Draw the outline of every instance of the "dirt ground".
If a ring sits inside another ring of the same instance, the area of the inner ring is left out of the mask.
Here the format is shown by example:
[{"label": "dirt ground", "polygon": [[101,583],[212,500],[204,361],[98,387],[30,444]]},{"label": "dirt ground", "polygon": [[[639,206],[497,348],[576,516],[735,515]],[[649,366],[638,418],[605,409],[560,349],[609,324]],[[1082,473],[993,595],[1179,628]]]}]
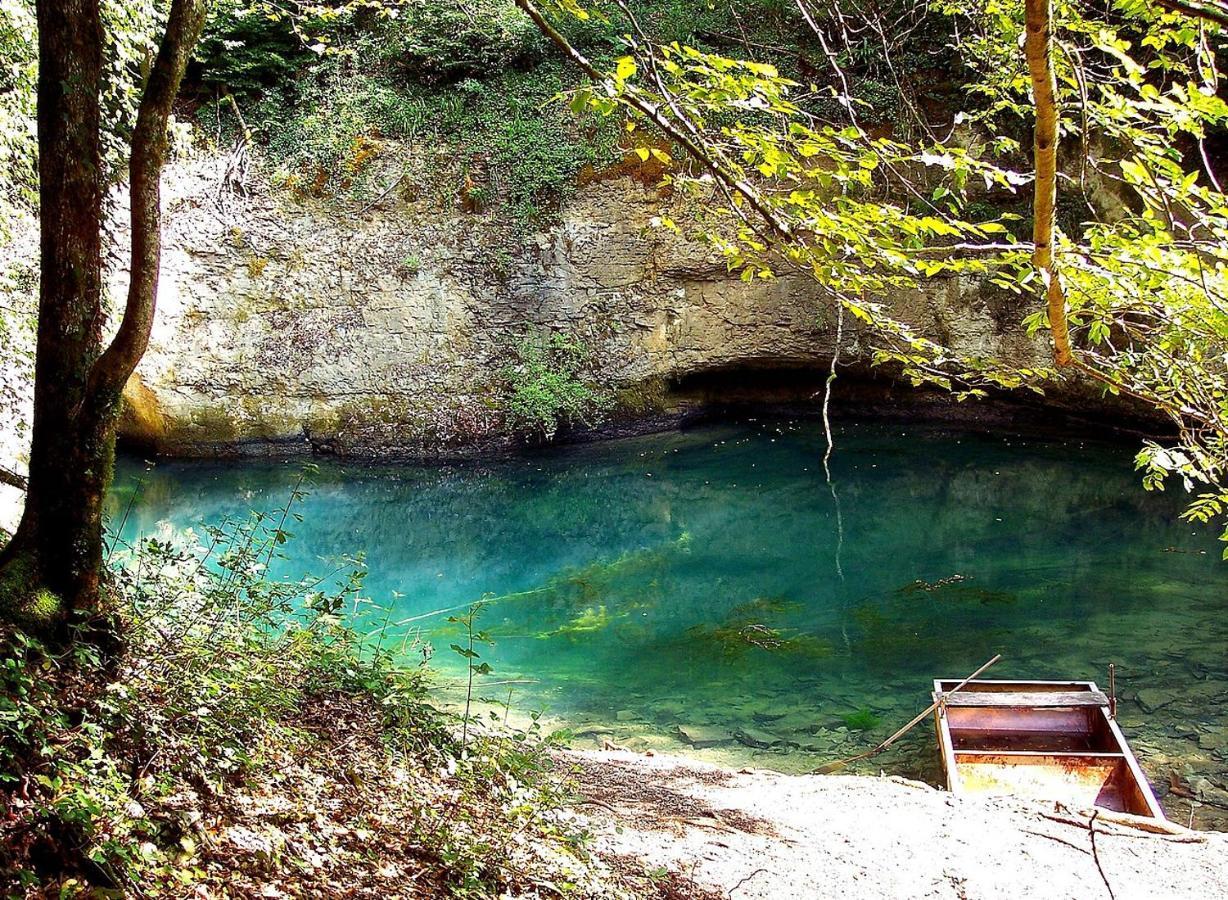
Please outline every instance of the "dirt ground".
[{"label": "dirt ground", "polygon": [[685,885],[673,885],[671,896],[736,900],[799,898],[1088,898],[1094,900],[1228,897],[1228,834],[1208,832],[1159,835],[1100,821],[1089,829],[1090,812],[1004,799],[957,798],[926,785],[889,777],[839,776],[792,776],[762,771],[737,773],[677,758],[610,751],[565,753],[561,761],[573,766],[603,853],[650,871],[681,873]]}]

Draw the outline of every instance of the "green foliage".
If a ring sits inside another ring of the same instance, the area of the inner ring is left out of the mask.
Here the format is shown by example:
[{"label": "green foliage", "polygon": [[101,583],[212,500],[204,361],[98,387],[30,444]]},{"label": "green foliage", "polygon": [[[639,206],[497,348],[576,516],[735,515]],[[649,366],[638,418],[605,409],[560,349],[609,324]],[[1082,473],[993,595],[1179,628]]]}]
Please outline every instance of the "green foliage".
[{"label": "green foliage", "polygon": [[505,411],[510,427],[525,436],[549,441],[561,427],[596,424],[611,405],[610,393],[596,384],[588,373],[590,361],[588,346],[578,339],[559,332],[553,332],[546,336],[532,336],[517,343],[513,349],[516,360],[502,371],[506,386]]},{"label": "green foliage", "polygon": [[[1204,493],[1192,502],[1183,515],[1187,520],[1203,524],[1209,524],[1217,520],[1222,521],[1228,518],[1228,493]],[[1220,535],[1220,540],[1228,544],[1228,524]],[[1222,559],[1228,562],[1228,545],[1222,553]]]},{"label": "green foliage", "polygon": [[[633,12],[644,31],[661,43],[679,42],[712,49],[736,47],[743,51],[750,49],[760,53],[787,47],[786,56],[793,48],[804,47],[809,43],[793,0],[743,0],[736,4],[706,0],[632,0],[625,5]],[[615,6],[589,3],[570,4],[568,0],[552,3],[562,10],[585,8],[593,14],[584,19],[563,17],[559,23],[569,38],[591,56],[600,57],[602,49],[624,48],[628,24],[624,17],[610,14]],[[551,0],[538,5],[549,8]]]},{"label": "green foliage", "polygon": [[544,735],[538,713],[532,713],[527,729],[509,730],[496,710],[491,710],[483,721],[471,722],[463,744],[446,757],[454,793],[438,804],[422,806],[412,829],[419,842],[438,856],[445,870],[448,895],[460,898],[489,898],[513,895],[507,886],[528,883],[535,889],[543,883],[542,877],[526,877],[523,866],[525,840],[556,854],[554,865],[563,860],[562,896],[569,885],[579,897],[585,894],[573,884],[592,837],[555,814],[571,802],[572,795],[553,769],[548,751],[557,746],[554,735]]},{"label": "green foliage", "polygon": [[[467,209],[504,211],[525,225],[544,221],[571,194],[578,174],[588,165],[597,170],[620,159],[619,123],[602,116],[569,117],[549,101],[578,80],[555,62],[540,34],[510,0],[413,0],[403,3],[302,4],[294,16],[257,0],[235,0],[218,16],[209,40],[205,81],[251,90],[294,68],[300,78],[267,96],[249,118],[266,138],[278,181],[310,194],[362,191],[368,186],[359,168],[371,159],[372,142],[387,138],[437,146],[465,164],[468,179],[463,198]],[[641,0],[633,5],[643,24],[664,40],[692,41],[709,45],[767,48],[788,67],[796,69],[796,55],[780,48],[781,39],[816,54],[820,50],[798,25],[793,5],[782,0],[756,0],[740,7],[697,0]],[[610,59],[623,45],[625,26],[615,18],[594,16],[565,22],[564,29],[595,59]],[[866,78],[857,80],[856,90],[866,114],[897,110],[899,90],[883,65],[865,63]],[[298,68],[302,48],[311,45],[321,54],[319,62]],[[293,31],[301,49],[292,54],[284,39]]]},{"label": "green foliage", "polygon": [[199,80],[207,89],[224,89],[240,97],[256,95],[290,80],[299,69],[318,57],[306,48],[299,36],[286,20],[269,16],[265,10],[247,0],[223,0],[214,4],[194,54],[200,65]]},{"label": "green foliage", "polygon": [[[32,212],[37,202],[37,145],[35,115],[37,79],[37,34],[33,0],[0,0],[0,242],[7,242],[14,212]],[[119,183],[127,173],[128,140],[135,122],[136,107],[145,77],[157,48],[156,42],[165,21],[166,5],[153,0],[103,0],[101,7],[103,30],[103,81],[100,99],[104,160],[110,182]],[[173,146],[178,137],[173,128]]]},{"label": "green foliage", "polygon": [[466,661],[467,679],[462,734],[462,749],[467,749],[474,683],[475,677],[491,674],[492,669],[488,662],[480,661],[481,653],[475,649],[475,644],[484,645],[492,645],[493,641],[487,632],[476,629],[476,623],[485,604],[480,601],[471,605],[464,615],[448,617],[447,622],[461,625],[465,632],[466,646],[455,643],[450,645],[450,649]]},{"label": "green foliage", "polygon": [[511,68],[523,69],[533,66],[544,56],[545,40],[511,0],[477,0],[473,3],[454,0],[411,0],[397,10],[398,16],[386,21],[378,31],[375,41],[379,58],[386,63],[392,75],[404,83],[432,86],[451,84],[466,78],[483,78]]},{"label": "green foliage", "polygon": [[[1137,459],[1148,490],[1161,487],[1165,477],[1180,481],[1188,492],[1210,487],[1212,495],[1225,493],[1228,454],[1228,200],[1205,163],[1205,138],[1228,127],[1228,108],[1216,60],[1228,50],[1223,31],[1145,4],[1122,2],[1117,16],[1101,17],[1070,3],[1056,3],[1055,17],[1069,50],[1053,57],[1060,94],[1080,110],[1066,119],[1067,139],[1082,146],[1081,181],[1116,182],[1128,201],[1108,221],[1086,220],[1074,232],[1068,228],[1057,250],[1068,319],[1081,366],[1111,393],[1131,396],[1152,404],[1170,419],[1179,437],[1167,446],[1147,444]],[[1032,116],[1024,64],[1007,46],[1023,30],[1021,5],[1014,2],[973,14],[978,36],[967,38],[968,57],[982,77],[974,93],[987,101],[977,117],[989,127]],[[1196,501],[1189,510],[1190,519],[1209,523],[1211,507]],[[978,27],[989,17],[996,27],[983,33]]]},{"label": "green foliage", "polygon": [[[220,871],[223,884],[243,872],[230,850],[213,860],[213,842],[202,826],[225,820],[228,798],[249,791],[285,804],[314,802],[324,778],[295,795],[284,772],[320,750],[320,733],[304,731],[304,723],[323,702],[347,712],[364,706],[379,712],[375,757],[356,752],[366,735],[341,731],[338,746],[323,748],[332,768],[363,765],[385,767],[366,774],[351,768],[339,790],[352,797],[370,774],[380,803],[396,804],[396,834],[428,871],[424,879],[454,897],[493,897],[530,877],[531,852],[545,840],[581,860],[585,836],[555,817],[566,796],[544,752],[551,745],[534,716],[526,729],[508,728],[497,716],[464,718],[463,730],[425,703],[425,648],[385,646],[387,615],[361,596],[362,561],[342,559],[327,577],[289,581],[270,575],[299,515],[294,507],[304,494],[299,485],[283,508],[206,528],[203,536],[164,534],[113,550],[113,591],[126,645],[119,656],[107,656],[83,633],[61,656],[17,630],[0,633],[0,795],[11,814],[0,825],[0,888],[62,881],[67,891],[89,884],[145,894],[188,892]],[[356,819],[344,824],[344,834],[368,833],[376,801],[368,799]],[[289,807],[278,815],[319,820],[337,810]],[[22,835],[56,835],[42,851]],[[321,865],[291,858],[285,867]],[[271,857],[260,866],[283,865]]]},{"label": "green foliage", "polygon": [[35,202],[37,144],[35,130],[35,91],[37,75],[37,58],[36,33],[32,4],[18,0],[0,0],[0,241],[8,241],[12,210],[32,207]]},{"label": "green foliage", "polygon": [[112,182],[118,183],[126,177],[129,140],[136,118],[136,110],[148,71],[156,54],[166,18],[166,5],[154,0],[105,0],[101,5],[104,34],[103,63],[102,116],[105,156]]},{"label": "green foliage", "polygon": [[303,83],[293,101],[277,94],[259,103],[251,113],[249,124],[264,139],[275,180],[306,194],[340,193],[365,186],[370,164],[380,151],[379,135],[396,128],[397,116],[409,112],[400,107],[390,89],[365,75],[349,70],[344,61],[330,61],[322,72]]},{"label": "green foliage", "polygon": [[488,90],[476,112],[477,133],[483,136],[481,147],[490,157],[493,186],[505,199],[510,212],[519,222],[532,223],[543,219],[574,192],[577,176],[586,165],[598,168],[617,159],[616,130],[609,121],[587,122],[579,131],[568,118],[551,116],[551,100],[565,87],[557,69],[543,67],[531,76],[512,74],[502,83]]},{"label": "green foliage", "polygon": [[[0,353],[0,371],[7,374],[0,383],[0,432],[24,441],[28,428],[27,418],[33,372],[36,314],[37,270],[28,262],[16,264],[9,270],[0,273]],[[0,460],[0,464],[6,464],[9,460]]]},{"label": "green foliage", "polygon": [[[572,108],[627,117],[681,137],[702,161],[703,178],[679,171],[669,180],[698,210],[691,229],[718,249],[744,280],[774,278],[780,268],[808,272],[836,304],[874,335],[876,363],[889,365],[906,379],[950,389],[958,399],[983,396],[991,389],[1041,388],[1045,381],[1078,376],[1150,405],[1170,419],[1179,437],[1164,453],[1150,453],[1144,460],[1151,488],[1165,472],[1223,494],[1228,462],[1228,202],[1207,164],[1205,138],[1228,127],[1219,65],[1228,47],[1218,27],[1131,1],[1104,12],[1066,1],[1054,4],[1059,105],[1069,110],[1060,127],[1079,172],[1060,189],[1062,217],[1052,265],[1040,262],[1009,209],[1032,178],[1020,145],[1035,116],[1031,76],[1021,49],[1026,7],[1020,0],[938,5],[952,21],[969,101],[944,138],[918,116],[918,136],[882,137],[861,118],[857,84],[845,64],[859,54],[854,41],[826,54],[834,80],[824,89],[787,76],[775,65],[641,34],[600,72],[606,90],[578,89],[571,97]],[[1062,356],[1063,372],[961,353],[895,317],[876,297],[953,278],[973,281],[1036,303],[1022,324],[1031,335],[1050,328],[1045,296],[1054,277],[1075,346],[1073,362]],[[604,16],[637,31],[621,3],[551,3],[564,21]],[[1097,221],[1076,221],[1092,211],[1095,192],[1125,195]],[[814,115],[816,92],[848,110],[843,122]],[[877,31],[896,24],[867,10]],[[680,231],[680,225],[662,216],[660,226]],[[889,64],[892,41],[880,30]],[[1000,211],[986,218],[985,203]]]},{"label": "green foliage", "polygon": [[368,69],[362,55],[335,55],[327,57],[290,91],[271,95],[251,109],[248,122],[264,140],[276,180],[311,195],[366,190],[370,164],[382,151],[385,138],[433,151],[445,162],[442,168],[462,168],[466,206],[480,211],[496,204],[521,223],[530,224],[547,217],[574,189],[579,172],[586,166],[599,167],[616,159],[616,124],[606,121],[576,124],[566,112],[549,103],[564,86],[557,63],[545,64],[527,72],[498,71],[485,80],[467,79],[445,89],[405,83]]},{"label": "green foliage", "polygon": [[10,633],[4,655],[4,690],[0,692],[0,789],[33,786],[25,820],[47,829],[72,828],[84,857],[77,864],[117,885],[150,885],[170,876],[176,850],[155,850],[162,828],[143,809],[191,783],[221,793],[229,780],[259,765],[270,746],[294,739],[288,722],[310,694],[351,687],[356,678],[386,701],[420,703],[419,672],[394,668],[389,656],[364,654],[359,635],[341,625],[340,609],[355,599],[363,571],[356,566],[342,568],[333,584],[268,580],[267,569],[289,534],[284,525],[292,514],[289,504],[276,513],[210,528],[208,546],[170,538],[150,538],[118,553],[113,595],[119,599],[129,651],[116,674],[86,637],[73,641],[69,655],[60,657],[19,632]]}]

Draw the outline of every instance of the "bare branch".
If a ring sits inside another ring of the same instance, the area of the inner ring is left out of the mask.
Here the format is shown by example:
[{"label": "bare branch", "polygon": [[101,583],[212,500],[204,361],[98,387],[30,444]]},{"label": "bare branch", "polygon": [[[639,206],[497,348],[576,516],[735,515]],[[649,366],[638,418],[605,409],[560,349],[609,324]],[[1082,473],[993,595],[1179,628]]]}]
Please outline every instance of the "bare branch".
[{"label": "bare branch", "polygon": [[[656,104],[640,96],[634,89],[629,87],[625,95],[625,102],[643,115],[681,146],[718,180],[730,186],[736,193],[740,194],[778,237],[787,239],[792,237],[792,231],[788,223],[779,217],[746,182],[727,170],[689,135],[662,113]],[[515,0],[517,6],[528,15],[547,38],[553,43],[589,78],[599,84],[606,81],[606,77],[550,23],[530,0]]]},{"label": "bare branch", "polygon": [[6,485],[24,491],[28,490],[28,481],[26,477],[0,464],[0,484]]}]

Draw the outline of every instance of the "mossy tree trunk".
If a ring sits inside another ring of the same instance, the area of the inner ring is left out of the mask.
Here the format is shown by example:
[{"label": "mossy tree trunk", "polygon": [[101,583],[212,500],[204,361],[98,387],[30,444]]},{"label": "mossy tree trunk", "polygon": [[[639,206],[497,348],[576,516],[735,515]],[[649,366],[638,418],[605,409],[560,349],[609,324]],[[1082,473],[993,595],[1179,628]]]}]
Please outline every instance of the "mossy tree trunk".
[{"label": "mossy tree trunk", "polygon": [[100,113],[104,38],[98,0],[37,0],[39,42],[38,124],[40,193],[40,283],[30,470],[23,516],[13,537],[0,554],[0,615],[24,625],[49,629],[65,621],[71,610],[92,611],[98,607],[102,573],[102,507],[112,470],[117,416],[122,389],[146,348],[154,316],[160,256],[160,178],[165,156],[167,122],[190,53],[202,27],[208,0],[175,0],[139,106],[129,166],[132,242],[129,290],[120,327],[104,350],[101,253],[105,181]]}]

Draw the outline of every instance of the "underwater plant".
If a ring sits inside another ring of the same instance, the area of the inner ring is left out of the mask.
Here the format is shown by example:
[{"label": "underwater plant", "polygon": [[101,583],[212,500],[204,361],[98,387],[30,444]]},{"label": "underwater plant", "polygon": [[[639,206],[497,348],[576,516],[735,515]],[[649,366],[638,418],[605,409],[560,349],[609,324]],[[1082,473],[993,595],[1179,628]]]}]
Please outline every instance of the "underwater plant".
[{"label": "underwater plant", "polygon": [[862,707],[855,711],[842,715],[841,718],[847,728],[851,731],[865,731],[872,730],[878,726],[881,720],[867,707]]}]

